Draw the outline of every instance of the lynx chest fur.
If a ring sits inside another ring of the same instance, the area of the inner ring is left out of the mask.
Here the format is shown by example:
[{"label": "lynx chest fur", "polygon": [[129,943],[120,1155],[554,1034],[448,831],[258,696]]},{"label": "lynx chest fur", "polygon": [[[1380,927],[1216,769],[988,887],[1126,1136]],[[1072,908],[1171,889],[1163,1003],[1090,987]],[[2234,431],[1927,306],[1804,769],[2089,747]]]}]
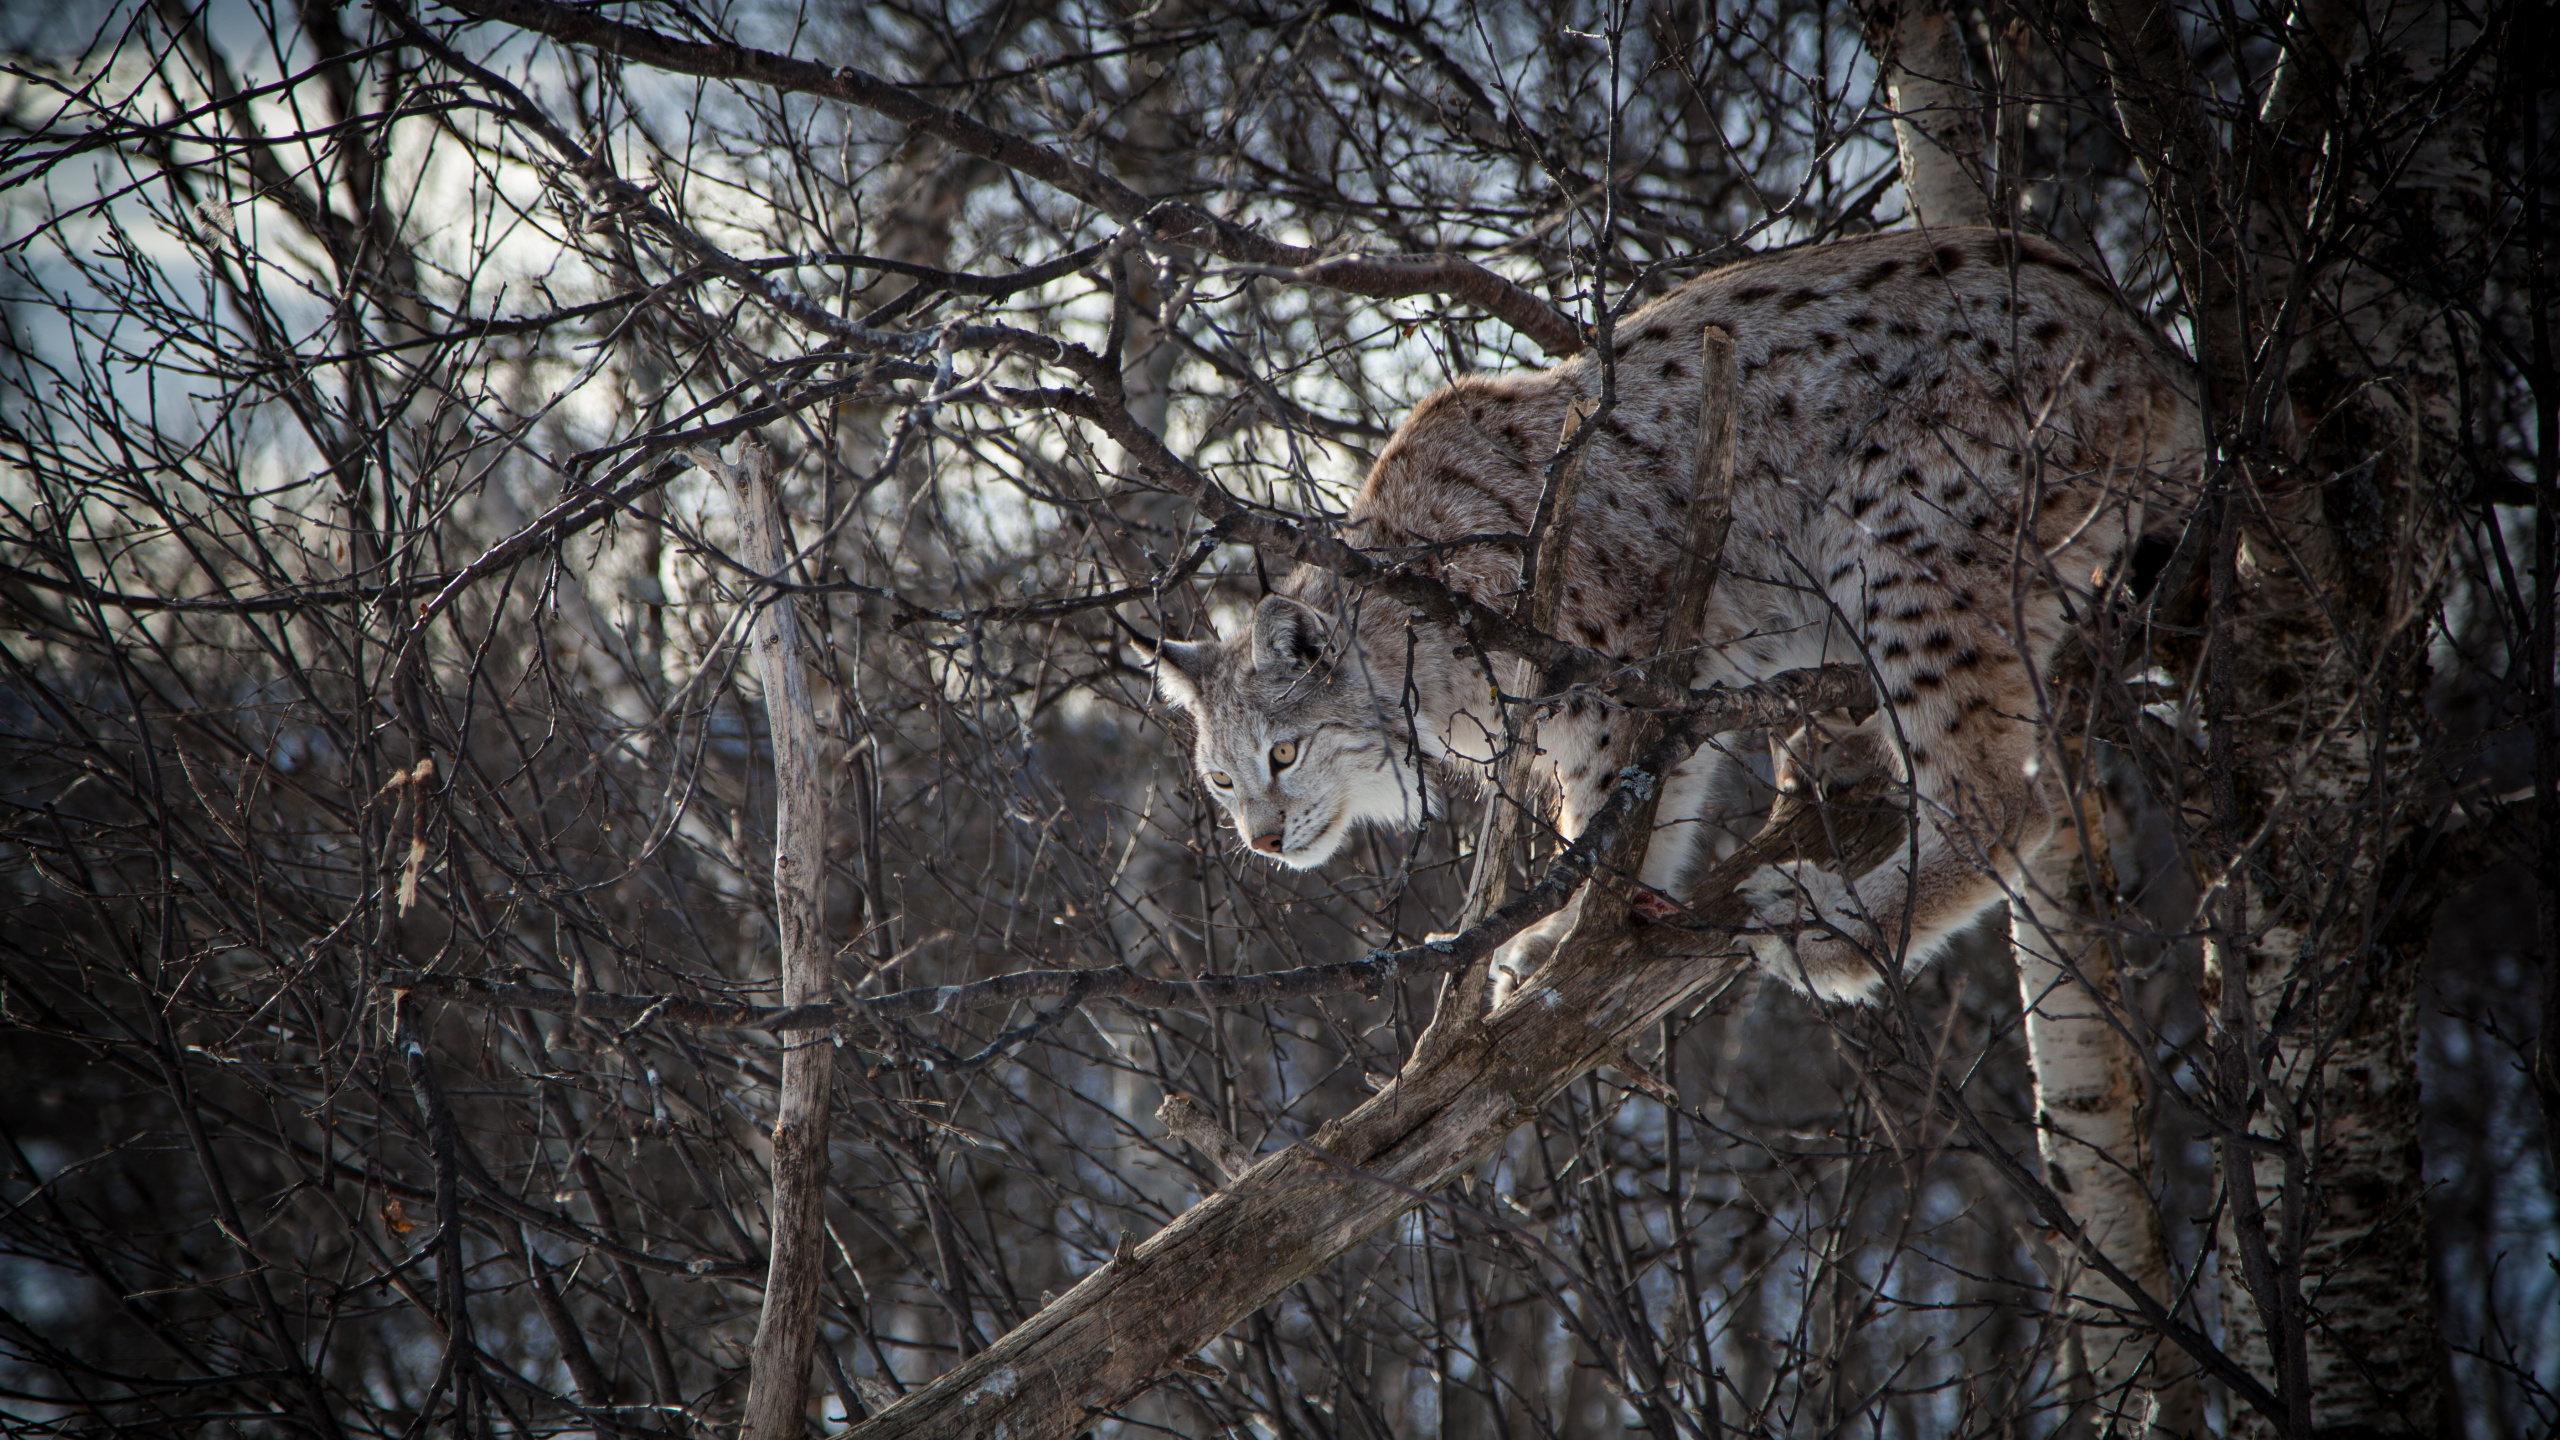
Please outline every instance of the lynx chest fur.
[{"label": "lynx chest fur", "polygon": [[[1557,626],[1560,637],[1630,661],[1656,654],[1693,479],[1702,326],[1730,332],[1740,367],[1733,523],[1704,623],[1696,684],[1745,683],[1802,666],[1844,661],[1868,667],[1884,703],[1866,739],[1908,782],[1921,821],[1916,851],[1863,877],[1773,866],[1752,887],[1763,963],[1796,986],[1833,998],[1865,997],[1886,971],[1922,960],[1995,901],[2051,829],[2034,787],[2036,687],[2032,678],[2147,525],[2173,518],[2190,484],[2200,441],[2183,365],[2100,283],[2050,246],[1999,231],[1886,234],[1750,261],[1700,278],[1619,323],[1613,358],[1615,402],[1592,422]],[[1261,604],[1249,634],[1164,648],[1159,683],[1197,722],[1196,766],[1252,846],[1291,866],[1321,865],[1357,822],[1410,823],[1420,812],[1421,761],[1490,763],[1503,740],[1482,660],[1322,573],[1304,569]],[[1604,361],[1589,352],[1543,373],[1463,380],[1420,403],[1384,448],[1354,505],[1346,539],[1421,566],[1482,604],[1507,611],[1519,597],[1520,536],[1529,529],[1569,405],[1601,398]],[[1630,728],[1599,700],[1565,696],[1544,710],[1536,731],[1562,834],[1576,835],[1630,755]],[[1708,830],[1743,791],[1736,758],[1710,745],[1673,773],[1641,880],[1675,898]]]}]

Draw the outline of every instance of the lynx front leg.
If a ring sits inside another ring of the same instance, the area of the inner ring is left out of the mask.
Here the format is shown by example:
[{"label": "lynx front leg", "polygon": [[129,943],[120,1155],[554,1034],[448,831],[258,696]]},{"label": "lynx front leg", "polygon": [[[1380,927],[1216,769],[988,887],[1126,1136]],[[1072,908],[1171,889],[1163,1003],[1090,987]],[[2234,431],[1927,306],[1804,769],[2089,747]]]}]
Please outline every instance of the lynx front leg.
[{"label": "lynx front leg", "polygon": [[[1767,810],[1768,787],[1752,768],[1719,741],[1703,747],[1671,772],[1656,808],[1654,832],[1639,873],[1632,908],[1640,918],[1657,921],[1674,919],[1684,912],[1679,901],[1699,863],[1721,858]],[[1495,956],[1495,1005],[1499,1005],[1510,989],[1545,962],[1578,923],[1595,887],[1586,883],[1566,906],[1505,944]],[[1569,843],[1606,799],[1605,787],[1567,774],[1558,831]]]},{"label": "lynx front leg", "polygon": [[1654,833],[1638,878],[1643,888],[1634,903],[1638,915],[1660,921],[1677,916],[1697,869],[1720,859],[1746,838],[1768,811],[1768,785],[1728,744],[1743,737],[1736,736],[1710,741],[1672,771],[1656,811]]}]

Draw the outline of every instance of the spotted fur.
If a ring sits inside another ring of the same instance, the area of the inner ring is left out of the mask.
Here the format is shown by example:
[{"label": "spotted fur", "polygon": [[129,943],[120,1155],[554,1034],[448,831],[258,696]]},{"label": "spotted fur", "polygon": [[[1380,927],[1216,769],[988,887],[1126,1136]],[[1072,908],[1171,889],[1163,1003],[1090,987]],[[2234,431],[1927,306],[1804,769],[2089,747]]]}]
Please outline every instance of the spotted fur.
[{"label": "spotted fur", "polygon": [[[1740,367],[1735,519],[1705,623],[1697,684],[1744,684],[1798,667],[1837,662],[1869,665],[1884,703],[1866,738],[1910,784],[1922,819],[1915,853],[1854,879],[1805,865],[1764,870],[1749,889],[1766,932],[1754,940],[1767,969],[1814,995],[1867,998],[1887,965],[1922,963],[1991,904],[2045,840],[2051,823],[2035,794],[2032,677],[2141,531],[2182,506],[2201,447],[2186,367],[2098,281],[2046,243],[1994,231],[1898,232],[1764,257],[1704,276],[1622,321],[1616,331],[1616,399],[1588,448],[1557,627],[1563,638],[1630,661],[1656,653],[1693,473],[1702,326],[1731,333]],[[1321,865],[1359,820],[1410,825],[1420,814],[1421,761],[1491,762],[1499,729],[1483,662],[1460,653],[1459,638],[1302,568],[1228,641],[1166,647],[1161,688],[1197,720],[1196,764],[1252,843],[1289,866]],[[1526,532],[1569,404],[1601,396],[1602,360],[1589,352],[1543,373],[1465,379],[1423,401],[1388,442],[1353,507],[1347,539],[1409,560],[1490,608],[1510,608],[1521,572],[1516,543],[1447,541]],[[1536,732],[1563,835],[1577,834],[1631,754],[1631,726],[1604,702],[1579,696],[1551,708]],[[1733,757],[1710,746],[1672,775],[1642,880],[1674,895],[1740,786]]]}]

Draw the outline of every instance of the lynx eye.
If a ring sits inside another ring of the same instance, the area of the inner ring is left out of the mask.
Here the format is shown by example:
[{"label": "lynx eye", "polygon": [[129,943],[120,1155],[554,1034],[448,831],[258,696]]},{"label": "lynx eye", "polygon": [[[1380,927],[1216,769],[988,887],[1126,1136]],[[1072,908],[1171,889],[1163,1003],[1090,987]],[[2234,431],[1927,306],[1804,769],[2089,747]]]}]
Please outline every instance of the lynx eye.
[{"label": "lynx eye", "polygon": [[1269,753],[1274,771],[1288,767],[1298,756],[1298,746],[1295,741],[1276,744]]},{"label": "lynx eye", "polygon": [[1222,771],[1211,771],[1207,777],[1215,787],[1223,789],[1233,788],[1232,778]]}]

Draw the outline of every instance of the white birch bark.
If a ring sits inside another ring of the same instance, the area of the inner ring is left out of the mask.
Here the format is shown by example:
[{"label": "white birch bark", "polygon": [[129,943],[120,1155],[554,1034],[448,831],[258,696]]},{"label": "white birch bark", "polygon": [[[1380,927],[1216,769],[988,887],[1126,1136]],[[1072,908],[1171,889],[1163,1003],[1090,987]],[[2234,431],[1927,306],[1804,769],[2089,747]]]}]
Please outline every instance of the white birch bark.
[{"label": "white birch bark", "polygon": [[1983,141],[1978,91],[1969,81],[1962,37],[1951,14],[1929,0],[1904,0],[1900,5],[1871,1],[1864,7],[1870,49],[1875,52],[1894,114],[1894,130],[1908,208],[1921,228],[1995,224],[1983,159]]},{"label": "white birch bark", "polygon": [[[2218,1226],[2226,1350],[2270,1387],[2299,1365],[2288,1399],[2314,1432],[2387,1437],[2439,1434],[2443,1408],[2441,1340],[2426,1245],[2415,1005],[2431,910],[2378,911],[2409,902],[2386,874],[2392,856],[2425,821],[2427,799],[2397,778],[2419,774],[2424,740],[2412,701],[2426,673],[2407,636],[2362,664],[2327,623],[2299,576],[2270,576],[2249,600],[2263,620],[2240,628],[2254,674],[2241,691],[2267,715],[2253,740],[2282,757],[2254,782],[2280,791],[2263,848],[2246,863],[2246,930],[2237,937],[2236,964],[2245,970],[2247,1031],[2238,1041],[2257,1060],[2251,1131],[2268,1144],[2247,1161],[2236,1146],[2221,1146],[2225,1187],[2251,1186],[2264,1221],[2257,1227],[2273,1266],[2271,1290],[2252,1291],[2244,1230],[2227,1195]],[[2210,950],[2207,983],[2218,993],[2235,961]],[[2235,1416],[2233,1437],[2277,1434],[2256,1416]]]},{"label": "white birch bark", "polygon": [[[2153,1160],[2147,1137],[2145,1073],[2125,1035],[2115,948],[2108,923],[2113,887],[2100,794],[2093,786],[2084,795],[2080,825],[2066,827],[2032,868],[2011,903],[2012,935],[2034,1083],[2039,1143],[2047,1177],[2091,1240],[2149,1295],[2169,1303],[2177,1293],[2149,1184]],[[2079,1340],[2102,1433],[2132,1437],[2200,1434],[2203,1413],[2190,1362],[2129,1315],[2134,1298],[2093,1272],[2071,1267],[2072,1308],[2081,1318]]]},{"label": "white birch bark", "polygon": [[[2265,1144],[2219,1143],[2224,1188],[2219,1246],[2227,1349],[2263,1384],[2280,1391],[2291,1434],[2430,1435],[2443,1428],[2438,1332],[2424,1242],[2412,1004],[2424,926],[2385,885],[2387,862],[2429,814],[2417,754],[2426,702],[2425,636],[2438,599],[2426,566],[2445,549],[2434,479],[2446,466],[2465,266],[2481,226],[2477,68],[2457,73],[2477,28],[2445,0],[2308,0],[2294,17],[2252,154],[2278,157],[2239,180],[2171,12],[2133,0],[2090,0],[2127,133],[2142,161],[2193,306],[2209,400],[2236,446],[2278,465],[2226,473],[2248,541],[2237,573],[2216,574],[2215,644],[2229,649],[2208,671],[2218,853],[2201,857],[2216,919],[2207,949],[2216,1102]],[[2396,251],[2351,247],[2306,282],[2291,267],[2304,227],[2342,215],[2359,234],[2394,236]],[[2354,154],[2347,192],[2313,199],[2312,163],[2323,153]],[[2268,334],[2280,304],[2298,294],[2290,338]],[[2250,386],[2251,365],[2282,364],[2279,386]],[[2273,1434],[2256,1415],[2234,1414],[2233,1435]],[[2247,411],[2254,396],[2278,398],[2263,416]]]},{"label": "white birch bark", "polygon": [[[2300,1154],[2305,1183],[2289,1186],[2285,1156],[2265,1155],[2251,1168],[2272,1246],[2285,1264],[2301,1337],[2307,1414],[2314,1432],[2390,1437],[2436,1435],[2444,1406],[2439,1335],[2424,1230],[2425,1183],[2415,1131],[2420,1098],[2416,1066],[2415,997],[2418,953],[2379,953],[2363,975],[2331,978],[2334,987],[2365,992],[2354,1006],[2326,1006],[2278,1031],[2266,1105],[2252,1130]],[[2238,1279],[2238,1240],[2226,1205],[2222,1225],[2226,1349],[2263,1382],[2275,1384],[2280,1360],[2263,1308]],[[2256,1013],[2274,1010],[2280,988],[2301,976],[2287,948],[2301,933],[2281,924],[2262,930],[2247,948]],[[2260,1417],[2242,1415],[2231,1426],[2234,1437],[2276,1434]]]},{"label": "white birch bark", "polygon": [[2302,133],[2319,78],[2355,71],[2363,103],[2424,105],[2425,127],[2347,137],[2379,152],[2370,170],[2387,186],[2356,195],[2376,224],[2422,254],[2434,294],[2412,291],[2405,270],[2345,261],[2314,279],[2314,329],[2298,344],[2292,380],[2308,473],[2327,481],[2264,557],[2244,636],[2255,682],[2242,689],[2260,722],[2251,744],[2277,759],[2253,777],[2271,819],[2243,938],[2250,1009],[2270,1033],[2254,1130],[2277,1144],[2246,1166],[2226,1165],[2227,1184],[2251,1184],[2267,1212],[2268,1242],[2287,1278],[2288,1336],[2231,1279],[2240,1238],[2224,1223],[2227,1346],[2261,1378],[2278,1373],[2288,1343],[2299,1348],[2304,1409],[2314,1432],[2383,1436],[2439,1434],[2447,1420],[2440,1337],[2426,1246],[2414,1008],[2431,913],[2389,877],[2394,858],[2431,819],[2436,799],[2424,790],[2426,622],[2440,604],[2430,559],[2444,553],[2442,507],[2430,498],[2454,451],[2462,327],[2448,321],[2484,223],[2477,68],[2456,69],[2478,36],[2474,18],[2442,0],[2309,4],[2293,26],[2302,82],[2280,75],[2270,121]]}]

